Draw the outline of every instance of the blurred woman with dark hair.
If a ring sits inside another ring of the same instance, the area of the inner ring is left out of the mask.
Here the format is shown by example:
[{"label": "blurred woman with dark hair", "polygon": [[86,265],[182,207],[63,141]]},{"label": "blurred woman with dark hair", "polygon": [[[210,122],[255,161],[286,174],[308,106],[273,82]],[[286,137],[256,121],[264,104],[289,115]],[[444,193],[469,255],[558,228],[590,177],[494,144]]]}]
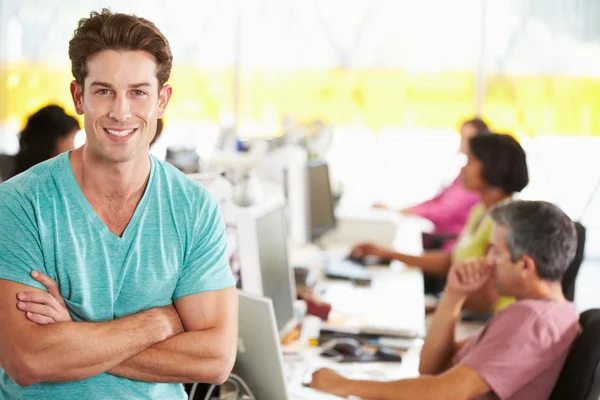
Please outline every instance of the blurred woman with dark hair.
[{"label": "blurred woman with dark hair", "polygon": [[49,105],[42,108],[29,117],[25,127],[20,133],[19,139],[20,145],[20,150],[13,158],[12,166],[8,172],[3,173],[2,177],[4,180],[21,173],[36,165],[53,157],[61,153],[74,149],[74,141],[76,133],[80,130],[80,125],[77,119],[65,113],[65,111],[62,107],[55,105]]},{"label": "blurred woman with dark hair", "polygon": [[[424,233],[423,244],[426,249],[442,249],[449,253],[453,250],[456,238],[463,229],[468,218],[469,213],[473,206],[479,202],[479,194],[468,190],[463,185],[460,174],[450,185],[442,189],[440,193],[433,198],[417,205],[398,211],[402,214],[418,216],[430,220],[434,225],[434,230],[431,235]],[[490,133],[486,123],[479,117],[462,122],[460,130],[460,141],[459,152],[467,155],[469,139]],[[372,207],[376,208],[387,208],[386,206],[378,203]]]},{"label": "blurred woman with dark hair", "polygon": [[[522,191],[529,183],[528,169],[524,150],[512,136],[504,134],[489,134],[472,137],[468,143],[466,166],[462,167],[461,175],[465,189],[479,194],[481,200],[471,211],[467,222],[451,254],[441,251],[426,251],[422,256],[413,256],[388,250],[372,244],[362,244],[354,247],[351,254],[356,257],[373,256],[388,260],[397,260],[407,265],[419,268],[427,275],[446,276],[453,262],[461,260],[484,257],[489,249],[493,223],[488,214],[493,207],[511,199],[513,194]],[[465,307],[475,311],[489,311],[501,308],[510,303],[511,299],[499,298],[493,286],[493,279],[490,283],[468,299]]]}]

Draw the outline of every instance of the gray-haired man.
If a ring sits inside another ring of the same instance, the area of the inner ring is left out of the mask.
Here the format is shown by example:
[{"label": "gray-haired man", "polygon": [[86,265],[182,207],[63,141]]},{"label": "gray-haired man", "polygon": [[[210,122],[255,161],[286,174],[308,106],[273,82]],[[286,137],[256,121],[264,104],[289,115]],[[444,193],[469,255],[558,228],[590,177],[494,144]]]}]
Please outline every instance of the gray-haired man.
[{"label": "gray-haired man", "polygon": [[[516,201],[495,208],[491,213],[494,223],[491,248],[487,258],[458,263],[451,268],[444,296],[437,310],[421,353],[420,378],[387,382],[359,381],[349,380],[330,370],[318,370],[313,376],[312,387],[342,396],[354,395],[362,398],[395,399],[539,399],[548,398],[557,380],[571,345],[579,333],[578,315],[572,303],[565,300],[561,286],[561,279],[575,255],[577,238],[574,225],[570,218],[554,205],[544,202]],[[480,288],[489,279],[493,279],[500,294],[515,297],[518,301],[494,315],[482,330],[466,341],[457,343],[454,338],[454,328],[467,295]]]}]

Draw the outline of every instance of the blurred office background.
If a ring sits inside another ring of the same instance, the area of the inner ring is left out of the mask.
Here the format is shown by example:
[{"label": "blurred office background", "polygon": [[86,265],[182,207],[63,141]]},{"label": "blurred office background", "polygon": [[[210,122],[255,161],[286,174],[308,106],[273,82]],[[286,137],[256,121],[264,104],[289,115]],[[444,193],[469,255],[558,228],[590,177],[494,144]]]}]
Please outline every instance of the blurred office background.
[{"label": "blurred office background", "polygon": [[527,150],[532,182],[520,197],[553,201],[588,228],[587,257],[579,276],[577,303],[580,310],[600,305],[595,295],[600,289],[600,197],[594,190],[600,181],[600,56],[600,3],[594,0],[370,0],[345,1],[339,0],[210,0],[194,3],[172,0],[125,0],[118,2],[84,0],[68,3],[55,0],[0,0],[0,153],[16,153],[19,132],[27,115],[47,103],[57,103],[74,113],[68,87],[72,77],[66,48],[79,18],[104,7],[143,16],[155,22],[170,41],[175,60],[170,82],[175,91],[165,118],[165,131],[151,152],[164,159],[167,147],[195,149],[201,159],[210,157],[222,126],[234,125],[240,138],[280,136],[286,124],[298,124],[308,129],[318,121],[333,130],[333,139],[326,153],[335,187],[343,193],[341,207],[360,207],[377,200],[404,206],[429,197],[457,173],[458,124],[476,114],[483,116],[494,130],[513,133]]}]

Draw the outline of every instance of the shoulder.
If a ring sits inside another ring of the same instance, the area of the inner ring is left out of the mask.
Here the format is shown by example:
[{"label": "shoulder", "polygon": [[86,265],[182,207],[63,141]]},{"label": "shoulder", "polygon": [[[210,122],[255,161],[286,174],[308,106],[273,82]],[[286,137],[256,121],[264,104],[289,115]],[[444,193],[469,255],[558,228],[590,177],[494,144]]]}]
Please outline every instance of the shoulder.
[{"label": "shoulder", "polygon": [[485,207],[483,203],[479,202],[478,201],[472,208],[469,215],[470,219],[474,219],[480,217],[485,211]]},{"label": "shoulder", "polygon": [[577,325],[579,317],[574,305],[570,302],[564,301],[554,301],[526,299],[518,301],[498,312],[496,314],[492,320],[496,325],[513,326],[521,325],[522,329],[526,325],[539,334],[544,333],[548,334],[552,336],[558,335],[572,326]]},{"label": "shoulder", "polygon": [[535,301],[521,300],[522,301],[517,301],[502,310],[497,312],[492,320],[498,320],[516,318],[522,318],[526,319],[533,318],[537,318],[542,312],[537,305]]},{"label": "shoulder", "polygon": [[164,191],[161,195],[172,198],[175,204],[182,206],[185,205],[195,212],[206,207],[213,208],[217,208],[217,202],[210,192],[203,186],[199,183],[191,179],[182,172],[172,165],[164,161],[161,161],[152,156],[155,167],[155,177],[160,191]]},{"label": "shoulder", "polygon": [[539,326],[544,326],[553,331],[561,331],[568,328],[575,323],[579,323],[579,315],[573,303],[568,301],[531,300],[522,300],[515,303],[520,305],[521,308],[527,308],[531,314],[535,314],[537,317],[536,321]]},{"label": "shoulder", "polygon": [[[477,202],[470,210],[466,225],[471,229],[475,229],[475,227],[481,227],[491,223],[492,220],[486,215],[486,211],[485,206],[482,202]],[[481,228],[476,230],[481,231]]]},{"label": "shoulder", "polygon": [[53,174],[59,167],[62,159],[62,155],[39,164],[1,184],[0,185],[0,203],[9,207],[38,200],[42,197],[53,184]]}]

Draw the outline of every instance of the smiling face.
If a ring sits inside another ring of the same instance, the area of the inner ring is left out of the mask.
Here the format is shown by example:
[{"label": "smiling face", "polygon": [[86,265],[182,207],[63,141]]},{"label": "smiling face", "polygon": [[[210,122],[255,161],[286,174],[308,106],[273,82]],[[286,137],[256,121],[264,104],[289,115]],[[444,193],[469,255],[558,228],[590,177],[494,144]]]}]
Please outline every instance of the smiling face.
[{"label": "smiling face", "polygon": [[87,61],[88,73],[83,87],[75,80],[71,85],[71,91],[77,113],[84,116],[84,127],[86,134],[86,147],[96,159],[118,163],[129,162],[148,155],[149,145],[156,132],[157,119],[162,117],[171,95],[171,87],[167,85],[159,89],[156,74],[156,62],[149,53],[142,51],[125,51],[105,50],[89,57]]}]

